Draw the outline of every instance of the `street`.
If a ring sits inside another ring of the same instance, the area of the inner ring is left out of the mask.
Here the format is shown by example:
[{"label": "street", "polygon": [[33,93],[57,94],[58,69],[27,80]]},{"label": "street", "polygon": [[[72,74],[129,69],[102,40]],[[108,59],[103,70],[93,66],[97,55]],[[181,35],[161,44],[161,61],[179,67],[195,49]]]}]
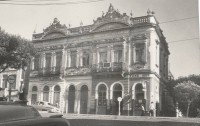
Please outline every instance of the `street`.
[{"label": "street", "polygon": [[[157,117],[139,116],[121,116],[103,115],[79,115],[71,114],[65,115],[64,113],[63,117],[69,120],[71,126],[132,126],[130,125],[139,126],[200,126],[200,122],[198,118],[185,118],[167,117]],[[51,115],[55,115],[57,113],[42,113],[40,114],[44,117],[47,117]]]}]

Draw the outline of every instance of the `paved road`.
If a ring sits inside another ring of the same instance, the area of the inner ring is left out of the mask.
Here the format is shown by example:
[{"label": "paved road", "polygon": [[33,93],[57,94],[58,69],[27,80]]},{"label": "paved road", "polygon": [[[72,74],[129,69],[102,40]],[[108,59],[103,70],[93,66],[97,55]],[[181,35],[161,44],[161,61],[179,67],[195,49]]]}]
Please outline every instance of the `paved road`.
[{"label": "paved road", "polygon": [[[200,119],[196,118],[179,118],[171,117],[173,118],[163,117],[159,117],[153,118],[155,117],[151,117],[127,116],[120,116],[102,115],[82,115],[70,114],[66,115],[66,113],[63,117],[69,120],[71,126],[200,126]],[[51,115],[53,115],[56,113],[42,113],[42,116],[47,117]]]}]

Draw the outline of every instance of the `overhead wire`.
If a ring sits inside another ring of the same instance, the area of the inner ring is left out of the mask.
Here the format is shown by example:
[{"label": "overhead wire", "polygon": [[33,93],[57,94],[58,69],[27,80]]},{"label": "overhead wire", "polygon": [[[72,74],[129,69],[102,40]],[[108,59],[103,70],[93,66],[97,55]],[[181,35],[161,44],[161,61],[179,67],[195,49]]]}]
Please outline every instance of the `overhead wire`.
[{"label": "overhead wire", "polygon": [[[96,2],[105,1],[103,0],[86,0],[84,1],[75,1],[71,2],[73,1],[69,2],[58,2],[54,3],[54,2],[49,3],[51,2],[47,3],[23,3],[9,2],[5,2],[7,3],[3,2],[3,4],[1,0],[0,3],[0,5],[33,5],[40,6],[55,5],[61,5],[74,4],[89,3]],[[56,0],[51,0],[54,1]],[[35,2],[37,1],[32,1]],[[44,0],[43,2],[45,2]]]}]

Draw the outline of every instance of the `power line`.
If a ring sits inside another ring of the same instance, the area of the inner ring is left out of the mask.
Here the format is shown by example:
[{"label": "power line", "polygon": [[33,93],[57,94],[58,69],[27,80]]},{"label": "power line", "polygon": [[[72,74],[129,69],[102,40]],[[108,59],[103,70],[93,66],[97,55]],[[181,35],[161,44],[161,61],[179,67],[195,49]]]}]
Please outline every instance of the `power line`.
[{"label": "power line", "polygon": [[158,24],[163,24],[167,23],[174,22],[178,21],[191,19],[198,18],[198,16],[194,16],[196,17],[191,17],[180,19],[173,20],[169,21],[161,22]]},{"label": "power line", "polygon": [[[33,3],[10,3],[12,2],[8,3],[0,3],[0,4],[5,5],[35,5],[39,6],[40,4],[40,6],[49,5],[61,5],[74,4],[89,3],[96,2],[105,1],[103,0],[88,0],[86,1],[81,1],[71,2],[67,2],[53,3],[41,3],[37,4]],[[56,0],[51,0],[54,1]]]},{"label": "power line", "polygon": [[173,41],[168,42],[168,44],[171,44],[180,42],[184,41],[193,40],[200,39],[198,38],[189,38],[191,39],[186,39]]}]

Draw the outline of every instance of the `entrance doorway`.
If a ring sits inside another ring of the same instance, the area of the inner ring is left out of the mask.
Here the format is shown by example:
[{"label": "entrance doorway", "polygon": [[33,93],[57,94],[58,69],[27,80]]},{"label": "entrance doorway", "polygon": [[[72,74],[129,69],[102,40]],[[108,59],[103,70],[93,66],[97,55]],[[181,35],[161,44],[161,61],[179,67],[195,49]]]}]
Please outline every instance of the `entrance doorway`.
[{"label": "entrance doorway", "polygon": [[37,100],[37,88],[38,87],[34,86],[33,85],[32,90],[31,103],[32,105],[36,104]]},{"label": "entrance doorway", "polygon": [[68,113],[74,113],[74,109],[75,97],[75,86],[71,85],[69,88],[68,97]]},{"label": "entrance doorway", "polygon": [[107,104],[106,97],[106,86],[103,84],[101,84],[98,89],[98,114],[106,114],[106,108]]},{"label": "entrance doorway", "polygon": [[80,114],[87,114],[87,110],[88,96],[88,87],[85,85],[84,84],[81,88],[81,92],[80,101]]},{"label": "entrance doorway", "polygon": [[[112,109],[112,113],[113,115],[117,115],[119,112],[119,103],[117,99],[119,98],[117,97],[122,97],[122,86],[119,84],[115,84],[113,88],[113,94]],[[120,106],[121,114],[123,110],[122,111],[123,106],[121,102]]]}]

